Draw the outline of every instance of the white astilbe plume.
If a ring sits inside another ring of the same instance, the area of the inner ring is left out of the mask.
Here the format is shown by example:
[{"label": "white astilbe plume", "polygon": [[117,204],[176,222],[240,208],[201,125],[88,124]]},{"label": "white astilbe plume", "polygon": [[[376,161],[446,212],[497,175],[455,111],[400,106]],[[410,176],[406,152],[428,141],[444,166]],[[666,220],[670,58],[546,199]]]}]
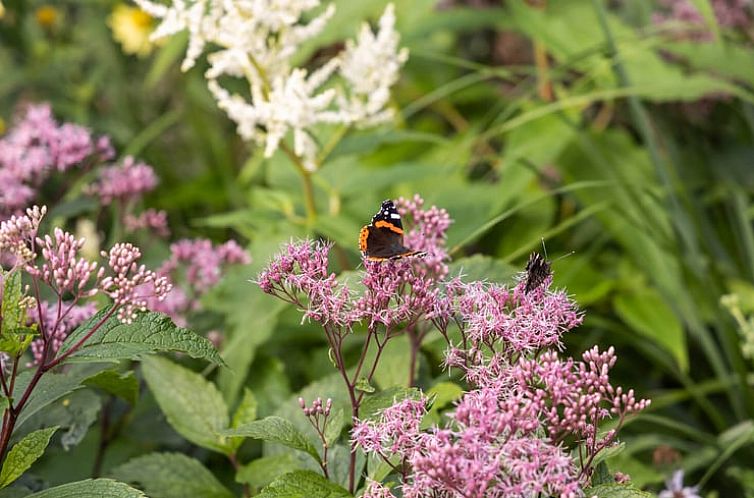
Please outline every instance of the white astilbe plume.
[{"label": "white astilbe plume", "polygon": [[[146,0],[134,0],[145,12],[162,20],[152,35],[153,39],[163,38],[185,30],[189,36],[189,45],[182,66],[183,71],[190,69],[207,46],[218,47],[207,56],[209,68],[205,74],[209,88],[220,106],[237,125],[239,135],[264,147],[265,157],[271,157],[288,133],[292,134],[294,151],[308,170],[316,170],[318,149],[315,127],[323,123],[347,126],[365,126],[389,119],[392,113],[386,107],[390,98],[390,88],[399,78],[399,72],[408,55],[407,49],[399,49],[399,34],[394,30],[395,16],[392,4],[387,7],[379,22],[378,33],[373,33],[367,23],[362,27],[357,40],[346,42],[345,50],[311,73],[293,66],[292,59],[303,42],[319,34],[334,14],[334,5],[330,5],[304,25],[302,15],[320,6],[320,0],[173,0],[169,6]],[[244,78],[250,87],[246,95],[230,94],[221,83],[220,77]],[[339,73],[342,78],[333,84],[333,76]]]}]

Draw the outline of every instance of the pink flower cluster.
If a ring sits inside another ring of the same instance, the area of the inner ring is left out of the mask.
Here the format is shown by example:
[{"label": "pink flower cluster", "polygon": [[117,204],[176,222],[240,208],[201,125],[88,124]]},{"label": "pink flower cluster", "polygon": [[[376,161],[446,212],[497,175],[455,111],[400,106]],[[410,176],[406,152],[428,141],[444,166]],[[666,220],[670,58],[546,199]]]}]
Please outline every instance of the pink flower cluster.
[{"label": "pink flower cluster", "polygon": [[93,196],[97,196],[103,205],[108,205],[117,200],[124,203],[138,199],[146,193],[152,191],[157,185],[158,179],[152,167],[142,162],[137,162],[133,157],[128,156],[119,164],[106,167],[100,170],[98,180],[88,188],[88,193]]},{"label": "pink flower cluster", "polygon": [[[355,424],[351,437],[361,448],[390,462],[399,457],[403,496],[410,498],[431,497],[459,498],[552,496],[577,497],[590,477],[595,456],[615,442],[617,432],[627,415],[645,409],[649,401],[636,399],[634,393],[609,384],[609,372],[616,360],[613,348],[601,354],[596,347],[584,353],[582,362],[560,358],[554,347],[559,347],[561,335],[581,323],[581,314],[563,292],[550,290],[551,279],[549,275],[538,287],[526,293],[526,279],[522,279],[513,289],[478,282],[464,283],[454,279],[446,287],[446,294],[435,303],[441,311],[434,322],[449,341],[451,323],[460,330],[461,341],[449,349],[445,364],[463,369],[470,388],[457,403],[454,411],[447,414],[447,425],[420,431],[426,400],[405,399],[384,410],[378,420],[362,420]],[[618,417],[618,427],[601,435],[598,430],[601,422],[610,417]],[[566,443],[579,444],[582,458],[578,465],[572,459]],[[374,487],[375,496],[385,496],[385,488]]]},{"label": "pink flower cluster", "polygon": [[83,305],[77,305],[73,302],[66,302],[60,301],[54,305],[43,300],[38,307],[32,307],[29,311],[29,324],[38,324],[46,335],[45,339],[36,339],[32,342],[31,347],[33,358],[33,364],[40,364],[44,350],[45,341],[51,341],[51,353],[57,352],[65,339],[74,329],[94,315],[96,311],[96,303],[90,302]]},{"label": "pink flower cluster", "polygon": [[[751,26],[754,15],[750,0],[711,0],[711,5],[716,19],[721,27],[734,29],[746,29]],[[659,4],[663,10],[655,14],[653,18],[656,23],[661,24],[672,21],[704,27],[704,19],[702,15],[690,0],[660,0]],[[706,30],[697,34],[695,38],[699,40],[706,40],[710,38],[710,34]]]},{"label": "pink flower cluster", "polygon": [[88,129],[71,123],[60,124],[55,121],[49,104],[28,105],[22,116],[16,121],[11,129],[0,141],[0,184],[4,185],[0,193],[0,220],[24,210],[35,198],[39,187],[54,171],[63,172],[77,166],[85,167],[92,163],[110,159],[113,155],[113,150],[107,137],[95,138]]},{"label": "pink flower cluster", "polygon": [[170,245],[170,256],[157,270],[158,275],[174,284],[163,300],[152,300],[149,304],[150,309],[166,313],[179,325],[185,325],[187,314],[200,309],[200,297],[219,282],[224,267],[231,264],[248,264],[250,259],[247,253],[233,240],[215,247],[209,239],[183,239]]},{"label": "pink flower cluster", "polygon": [[328,270],[330,245],[319,242],[290,243],[258,277],[257,282],[264,292],[275,295],[298,306],[305,311],[305,317],[321,323],[347,329],[357,323],[365,323],[372,328],[382,324],[387,330],[406,322],[415,326],[419,320],[431,320],[437,310],[435,303],[439,297],[438,283],[447,273],[445,242],[445,233],[450,224],[448,213],[433,206],[428,210],[422,210],[424,200],[417,196],[411,202],[400,198],[397,203],[399,211],[408,216],[404,242],[409,248],[427,252],[427,257],[381,262],[363,261],[365,270],[361,282],[364,291],[358,294],[347,285],[339,282],[336,275]]},{"label": "pink flower cluster", "polygon": [[[35,207],[27,209],[27,215],[13,216],[0,224],[0,256],[6,261],[13,260],[13,266],[22,268],[33,278],[47,285],[58,298],[58,321],[74,311],[77,303],[101,292],[111,297],[118,308],[118,316],[124,323],[130,323],[136,311],[146,309],[147,299],[163,299],[172,286],[165,277],[159,276],[138,263],[142,252],[136,247],[127,243],[116,244],[109,252],[102,252],[108,263],[107,269],[87,260],[80,255],[85,239],[76,239],[73,235],[58,228],[54,229],[53,236],[37,237],[40,222],[46,211],[46,207]],[[71,299],[71,304],[65,308],[61,307],[64,299]],[[45,312],[38,312],[37,317],[44,320]],[[46,332],[53,333],[54,328]]]}]

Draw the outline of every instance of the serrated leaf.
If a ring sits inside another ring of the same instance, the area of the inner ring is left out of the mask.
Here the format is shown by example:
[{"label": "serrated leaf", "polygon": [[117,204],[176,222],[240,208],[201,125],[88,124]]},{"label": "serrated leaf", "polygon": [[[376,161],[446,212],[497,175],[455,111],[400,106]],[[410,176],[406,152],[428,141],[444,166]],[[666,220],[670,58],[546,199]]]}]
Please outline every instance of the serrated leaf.
[{"label": "serrated leaf", "polygon": [[602,484],[585,490],[585,495],[590,497],[605,498],[654,498],[654,496],[650,493],[639,490],[633,487],[619,484]]},{"label": "serrated leaf", "polygon": [[0,282],[3,286],[2,302],[1,306],[2,326],[0,332],[4,335],[10,331],[25,325],[24,321],[25,308],[19,305],[20,301],[23,296],[22,289],[21,272],[18,270],[7,272],[0,272]]},{"label": "serrated leaf", "polygon": [[33,338],[33,334],[22,335],[18,332],[25,329],[26,315],[26,307],[19,305],[23,295],[21,272],[17,269],[10,272],[3,272],[0,268],[0,283],[3,287],[2,298],[0,305],[0,314],[2,318],[0,329],[0,350],[12,356],[18,355],[26,349]]},{"label": "serrated leaf", "polygon": [[91,479],[70,483],[54,487],[29,496],[28,498],[148,498],[142,492],[131,487],[124,483],[119,482],[109,479],[102,478],[98,479]]},{"label": "serrated leaf", "polygon": [[266,487],[256,496],[259,498],[347,498],[352,496],[343,488],[329,481],[320,475],[311,471],[295,471],[281,476]]},{"label": "serrated leaf", "polygon": [[300,465],[299,460],[293,456],[293,452],[259,458],[252,461],[246,465],[241,467],[236,474],[236,482],[248,484],[254,488],[260,488],[267,485],[278,477],[293,470],[297,470]]},{"label": "serrated leaf", "polygon": [[165,415],[169,424],[180,434],[188,440],[200,446],[226,454],[231,453],[234,449],[227,439],[217,434],[228,427],[229,419],[224,399],[214,385],[199,374],[163,358],[155,356],[145,358],[142,363],[144,377],[158,404]]},{"label": "serrated leaf", "polygon": [[275,416],[271,416],[263,419],[249,423],[237,428],[221,431],[220,434],[224,436],[238,436],[245,437],[278,443],[283,445],[306,453],[310,455],[319,463],[320,457],[314,445],[295,426],[285,419]]},{"label": "serrated leaf", "polygon": [[123,399],[132,405],[136,404],[139,394],[139,383],[132,371],[123,372],[119,372],[115,370],[105,370],[84,381],[85,385],[98,388]]},{"label": "serrated leaf", "polygon": [[[166,352],[179,352],[198,359],[203,359],[218,364],[225,364],[210,341],[187,329],[175,325],[168,316],[155,312],[139,313],[131,324],[124,324],[114,316],[109,317],[90,338],[75,352],[65,362],[97,362],[127,359],[137,360],[149,353]],[[102,320],[109,311],[109,307],[100,311],[80,326],[68,336],[61,347],[60,354],[65,353]]]},{"label": "serrated leaf", "polygon": [[179,453],[153,453],[132,459],[112,470],[110,474],[118,480],[138,486],[151,498],[183,498],[187,497],[206,498],[233,498],[233,494],[219,482],[211,472],[199,461]]},{"label": "serrated leaf", "polygon": [[35,431],[27,435],[17,443],[13,447],[9,452],[3,464],[0,474],[0,487],[6,487],[23,474],[44,452],[49,443],[50,439],[58,427],[51,427]]}]

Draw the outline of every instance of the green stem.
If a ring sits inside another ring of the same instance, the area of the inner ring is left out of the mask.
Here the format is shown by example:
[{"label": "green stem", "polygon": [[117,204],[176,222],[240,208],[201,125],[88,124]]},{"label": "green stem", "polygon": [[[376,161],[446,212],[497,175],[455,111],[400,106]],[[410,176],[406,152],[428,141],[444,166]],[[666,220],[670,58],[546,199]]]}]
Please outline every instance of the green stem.
[{"label": "green stem", "polygon": [[305,166],[301,158],[285,143],[281,142],[280,146],[281,150],[285,153],[294,165],[302,178],[304,194],[305,205],[307,216],[307,222],[310,228],[316,219],[317,215],[312,178],[312,174]]}]

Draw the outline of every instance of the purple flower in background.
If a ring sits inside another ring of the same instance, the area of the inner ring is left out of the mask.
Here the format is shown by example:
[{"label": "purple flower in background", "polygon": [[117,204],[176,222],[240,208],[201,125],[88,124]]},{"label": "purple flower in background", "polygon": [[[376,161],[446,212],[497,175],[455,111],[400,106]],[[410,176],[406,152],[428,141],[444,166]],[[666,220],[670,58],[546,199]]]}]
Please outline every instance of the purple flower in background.
[{"label": "purple flower in background", "polygon": [[[670,22],[679,22],[698,26],[704,30],[694,34],[692,38],[702,41],[711,39],[711,35],[706,29],[703,16],[690,0],[659,0],[662,11],[654,14],[653,19],[658,25]],[[752,19],[751,0],[711,0],[711,4],[716,20],[721,27],[735,29],[746,29],[751,25]]]},{"label": "purple flower in background", "polygon": [[[65,339],[72,331],[85,321],[93,316],[97,310],[95,303],[91,302],[81,305],[77,305],[72,302],[65,302],[61,300],[56,306],[43,300],[38,307],[34,306],[29,309],[29,324],[43,324],[47,341],[51,341],[51,354],[57,352]],[[32,364],[38,364],[42,361],[45,339],[35,339],[31,344],[31,349],[34,360]],[[41,308],[42,315],[38,314]]]},{"label": "purple flower in background", "polygon": [[108,137],[95,138],[89,129],[75,124],[67,123],[60,125],[55,121],[49,104],[28,105],[8,133],[0,139],[0,180],[4,186],[0,198],[0,218],[5,218],[27,207],[36,197],[38,188],[54,171],[63,172],[76,167],[85,167],[94,162],[109,159],[113,155]]},{"label": "purple flower in background", "polygon": [[88,193],[93,196],[97,196],[103,205],[110,205],[115,199],[125,203],[138,199],[146,193],[152,191],[158,183],[158,179],[152,167],[142,162],[137,162],[133,157],[127,156],[121,164],[109,166],[102,169],[96,182],[88,187]]},{"label": "purple flower in background", "polygon": [[164,239],[170,235],[167,218],[167,213],[163,210],[158,210],[149,208],[137,215],[127,214],[124,218],[124,223],[125,227],[128,232],[134,232],[140,230],[147,230]]},{"label": "purple flower in background", "polygon": [[684,472],[681,468],[673,473],[672,477],[666,480],[666,489],[660,492],[658,496],[660,498],[702,498],[700,494],[697,486],[689,487],[683,487]]},{"label": "purple flower in background", "polygon": [[180,325],[185,325],[187,313],[200,309],[200,298],[220,281],[224,266],[232,264],[248,264],[251,258],[234,240],[215,246],[209,239],[182,239],[170,245],[171,256],[157,269],[157,274],[173,283],[173,287],[162,300],[152,299],[149,305],[150,309],[166,313]]}]

